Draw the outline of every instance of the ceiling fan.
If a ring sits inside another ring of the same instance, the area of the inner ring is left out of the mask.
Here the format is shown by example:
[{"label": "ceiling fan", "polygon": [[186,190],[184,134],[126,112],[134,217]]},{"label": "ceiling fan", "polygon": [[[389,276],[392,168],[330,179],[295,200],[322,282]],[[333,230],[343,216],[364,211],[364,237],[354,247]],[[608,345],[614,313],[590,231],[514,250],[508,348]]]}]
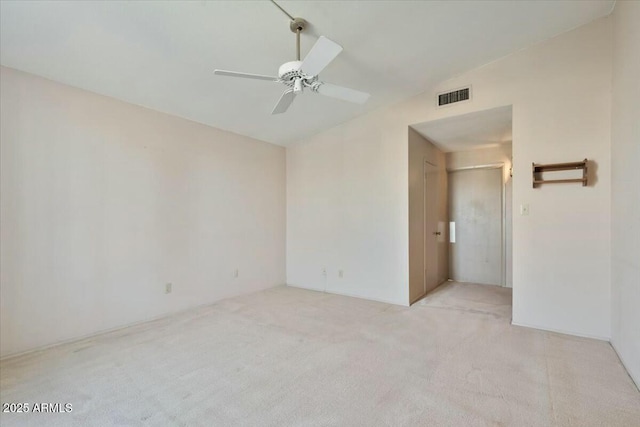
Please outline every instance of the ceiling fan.
[{"label": "ceiling fan", "polygon": [[297,60],[285,63],[279,67],[278,77],[216,69],[213,74],[224,76],[263,80],[281,83],[287,87],[274,108],[272,114],[285,113],[297,95],[303,92],[305,88],[322,95],[360,104],[366,102],[370,94],[320,81],[318,77],[319,73],[332,62],[343,49],[340,45],[325,37],[321,36],[304,59],[300,61],[300,34],[305,28],[307,22],[301,18],[294,18],[273,1],[273,3],[291,18],[290,27],[291,31],[296,33],[296,46]]}]

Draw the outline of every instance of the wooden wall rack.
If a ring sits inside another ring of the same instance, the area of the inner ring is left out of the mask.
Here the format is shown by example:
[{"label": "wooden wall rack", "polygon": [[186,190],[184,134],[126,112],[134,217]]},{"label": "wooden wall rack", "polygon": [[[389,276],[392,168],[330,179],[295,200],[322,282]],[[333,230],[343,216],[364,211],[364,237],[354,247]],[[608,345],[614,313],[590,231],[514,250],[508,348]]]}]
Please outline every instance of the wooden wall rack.
[{"label": "wooden wall rack", "polygon": [[[538,164],[532,163],[533,187],[534,189],[542,184],[559,183],[570,183],[574,182],[576,183],[580,182],[583,186],[587,186],[588,182],[587,167],[588,159],[582,160],[584,161],[552,164]],[[542,173],[546,172],[567,171],[568,170],[582,170],[582,178],[560,179],[542,179]]]}]

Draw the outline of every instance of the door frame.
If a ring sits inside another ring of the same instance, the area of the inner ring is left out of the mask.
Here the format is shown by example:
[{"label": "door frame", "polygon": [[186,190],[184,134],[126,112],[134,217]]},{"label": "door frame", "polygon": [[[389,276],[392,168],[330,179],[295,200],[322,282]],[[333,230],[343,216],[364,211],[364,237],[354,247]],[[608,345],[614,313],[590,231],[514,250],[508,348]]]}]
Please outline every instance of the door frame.
[{"label": "door frame", "polygon": [[[455,168],[447,168],[447,174],[472,170],[483,169],[500,169],[501,175],[501,274],[500,272],[501,282],[498,286],[507,287],[506,258],[506,249],[507,245],[506,238],[506,216],[507,212],[506,205],[506,192],[505,169],[505,162],[500,162],[498,163],[486,164]],[[449,197],[447,197],[447,201],[449,204]]]}]

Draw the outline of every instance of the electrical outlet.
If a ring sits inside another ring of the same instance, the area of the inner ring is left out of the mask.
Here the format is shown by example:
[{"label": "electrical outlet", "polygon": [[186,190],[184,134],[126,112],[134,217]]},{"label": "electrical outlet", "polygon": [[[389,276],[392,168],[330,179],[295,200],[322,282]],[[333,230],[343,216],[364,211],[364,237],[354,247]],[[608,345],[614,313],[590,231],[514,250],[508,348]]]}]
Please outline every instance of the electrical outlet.
[{"label": "electrical outlet", "polygon": [[528,216],[530,211],[529,208],[529,204],[521,204],[520,207],[520,215],[523,216]]},{"label": "electrical outlet", "polygon": [[344,277],[344,273],[343,270],[339,270],[338,272],[338,276],[339,278],[343,278]]},{"label": "electrical outlet", "polygon": [[234,278],[238,278],[239,276],[239,269],[235,269],[234,272]]},{"label": "electrical outlet", "polygon": [[327,276],[327,271],[326,267],[323,267],[321,271],[323,276],[327,277],[325,276]]},{"label": "electrical outlet", "polygon": [[168,294],[172,292],[172,283],[167,283],[165,286],[165,294]]}]

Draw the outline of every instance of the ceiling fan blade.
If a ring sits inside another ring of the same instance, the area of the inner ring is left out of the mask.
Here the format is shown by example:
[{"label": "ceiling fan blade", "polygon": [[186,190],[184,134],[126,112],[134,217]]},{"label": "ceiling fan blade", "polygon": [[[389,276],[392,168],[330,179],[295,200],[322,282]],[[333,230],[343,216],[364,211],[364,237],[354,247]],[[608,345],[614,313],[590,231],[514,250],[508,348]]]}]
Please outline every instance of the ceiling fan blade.
[{"label": "ceiling fan blade", "polygon": [[325,37],[321,36],[304,59],[301,65],[301,69],[309,76],[317,76],[328,64],[332,62],[343,49],[340,45]]},{"label": "ceiling fan blade", "polygon": [[280,78],[270,76],[255,74],[231,71],[215,69],[213,74],[225,76],[236,77],[251,79],[264,80],[277,82]]},{"label": "ceiling fan blade", "polygon": [[370,96],[370,94],[362,92],[352,89],[335,85],[328,83],[323,83],[318,87],[317,92],[323,95],[344,100],[347,101],[360,104],[364,104]]},{"label": "ceiling fan blade", "polygon": [[271,114],[280,114],[286,112],[289,107],[295,98],[296,94],[293,91],[293,89],[289,89],[284,92],[275,106]]}]

